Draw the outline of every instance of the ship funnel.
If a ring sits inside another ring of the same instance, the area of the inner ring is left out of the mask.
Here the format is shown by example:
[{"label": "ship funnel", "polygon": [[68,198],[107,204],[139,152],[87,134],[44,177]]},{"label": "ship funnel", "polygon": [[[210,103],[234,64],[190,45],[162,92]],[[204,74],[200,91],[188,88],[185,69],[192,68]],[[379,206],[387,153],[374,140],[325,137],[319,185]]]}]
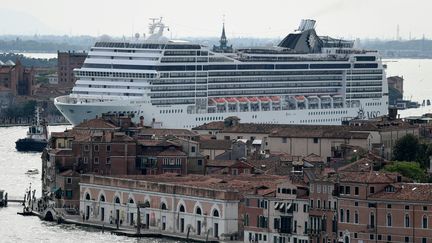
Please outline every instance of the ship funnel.
[{"label": "ship funnel", "polygon": [[316,21],[311,19],[302,19],[299,28],[296,30],[302,32],[310,29],[314,29]]}]

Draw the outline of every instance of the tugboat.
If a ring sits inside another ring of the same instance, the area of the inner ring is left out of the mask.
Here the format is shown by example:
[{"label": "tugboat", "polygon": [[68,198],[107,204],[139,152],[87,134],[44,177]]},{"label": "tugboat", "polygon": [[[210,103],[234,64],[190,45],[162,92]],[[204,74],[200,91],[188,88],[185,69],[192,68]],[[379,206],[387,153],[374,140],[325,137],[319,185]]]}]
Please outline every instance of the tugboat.
[{"label": "tugboat", "polygon": [[27,137],[20,139],[16,141],[16,149],[19,151],[25,151],[42,152],[47,145],[48,141],[48,134],[47,125],[45,121],[41,121],[40,116],[40,108],[36,106],[36,117],[29,129],[27,133]]}]

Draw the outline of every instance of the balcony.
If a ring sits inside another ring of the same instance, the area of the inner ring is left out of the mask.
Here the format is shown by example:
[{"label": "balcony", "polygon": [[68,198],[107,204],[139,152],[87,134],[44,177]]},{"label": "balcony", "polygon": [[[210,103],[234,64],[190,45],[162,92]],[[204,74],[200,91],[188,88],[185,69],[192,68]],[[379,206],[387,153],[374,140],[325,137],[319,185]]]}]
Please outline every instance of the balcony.
[{"label": "balcony", "polygon": [[316,236],[320,235],[321,231],[317,229],[307,229],[306,232],[309,236]]},{"label": "balcony", "polygon": [[370,232],[376,229],[374,228],[377,226],[368,224],[367,226],[367,230]]}]

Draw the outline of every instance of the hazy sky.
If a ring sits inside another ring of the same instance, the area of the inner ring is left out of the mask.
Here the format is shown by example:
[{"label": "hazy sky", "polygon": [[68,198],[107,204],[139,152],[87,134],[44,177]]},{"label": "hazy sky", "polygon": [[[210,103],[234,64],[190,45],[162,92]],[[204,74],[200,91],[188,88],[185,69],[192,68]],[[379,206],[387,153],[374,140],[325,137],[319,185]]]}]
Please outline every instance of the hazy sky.
[{"label": "hazy sky", "polygon": [[147,33],[149,18],[163,16],[166,24],[170,26],[170,32],[166,35],[174,38],[187,37],[219,36],[224,14],[228,37],[265,37],[280,38],[296,28],[302,18],[312,18],[317,20],[317,30],[320,35],[328,35],[349,38],[360,37],[395,38],[398,23],[401,37],[408,40],[410,32],[413,38],[421,38],[423,34],[428,38],[432,38],[432,0],[272,0],[118,0],[0,0],[0,34],[66,34],[79,35],[83,34],[95,36],[105,34],[119,36],[125,35],[130,37],[134,32]]}]

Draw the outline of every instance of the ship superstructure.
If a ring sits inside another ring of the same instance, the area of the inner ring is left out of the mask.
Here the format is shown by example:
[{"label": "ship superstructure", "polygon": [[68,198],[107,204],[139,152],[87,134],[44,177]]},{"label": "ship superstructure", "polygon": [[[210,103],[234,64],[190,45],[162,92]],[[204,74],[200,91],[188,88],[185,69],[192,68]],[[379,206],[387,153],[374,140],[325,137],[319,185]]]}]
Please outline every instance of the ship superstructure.
[{"label": "ship superstructure", "polygon": [[71,94],[56,98],[54,103],[64,116],[74,125],[105,113],[128,114],[134,117],[135,121],[143,120],[146,125],[174,128],[191,128],[207,122],[222,120],[230,116],[237,116],[244,122],[292,124],[340,124],[343,120],[355,118],[367,119],[387,114],[388,100],[388,89],[384,70],[381,59],[377,51],[356,49],[353,42],[316,35],[314,20],[303,20],[299,28],[284,38],[276,47],[238,49],[229,52],[183,41],[175,41],[164,38],[162,32],[166,26],[160,21],[154,21],[150,26],[151,34],[147,41],[137,40],[129,42],[98,42],[92,47],[82,68],[74,70],[78,78]]}]

